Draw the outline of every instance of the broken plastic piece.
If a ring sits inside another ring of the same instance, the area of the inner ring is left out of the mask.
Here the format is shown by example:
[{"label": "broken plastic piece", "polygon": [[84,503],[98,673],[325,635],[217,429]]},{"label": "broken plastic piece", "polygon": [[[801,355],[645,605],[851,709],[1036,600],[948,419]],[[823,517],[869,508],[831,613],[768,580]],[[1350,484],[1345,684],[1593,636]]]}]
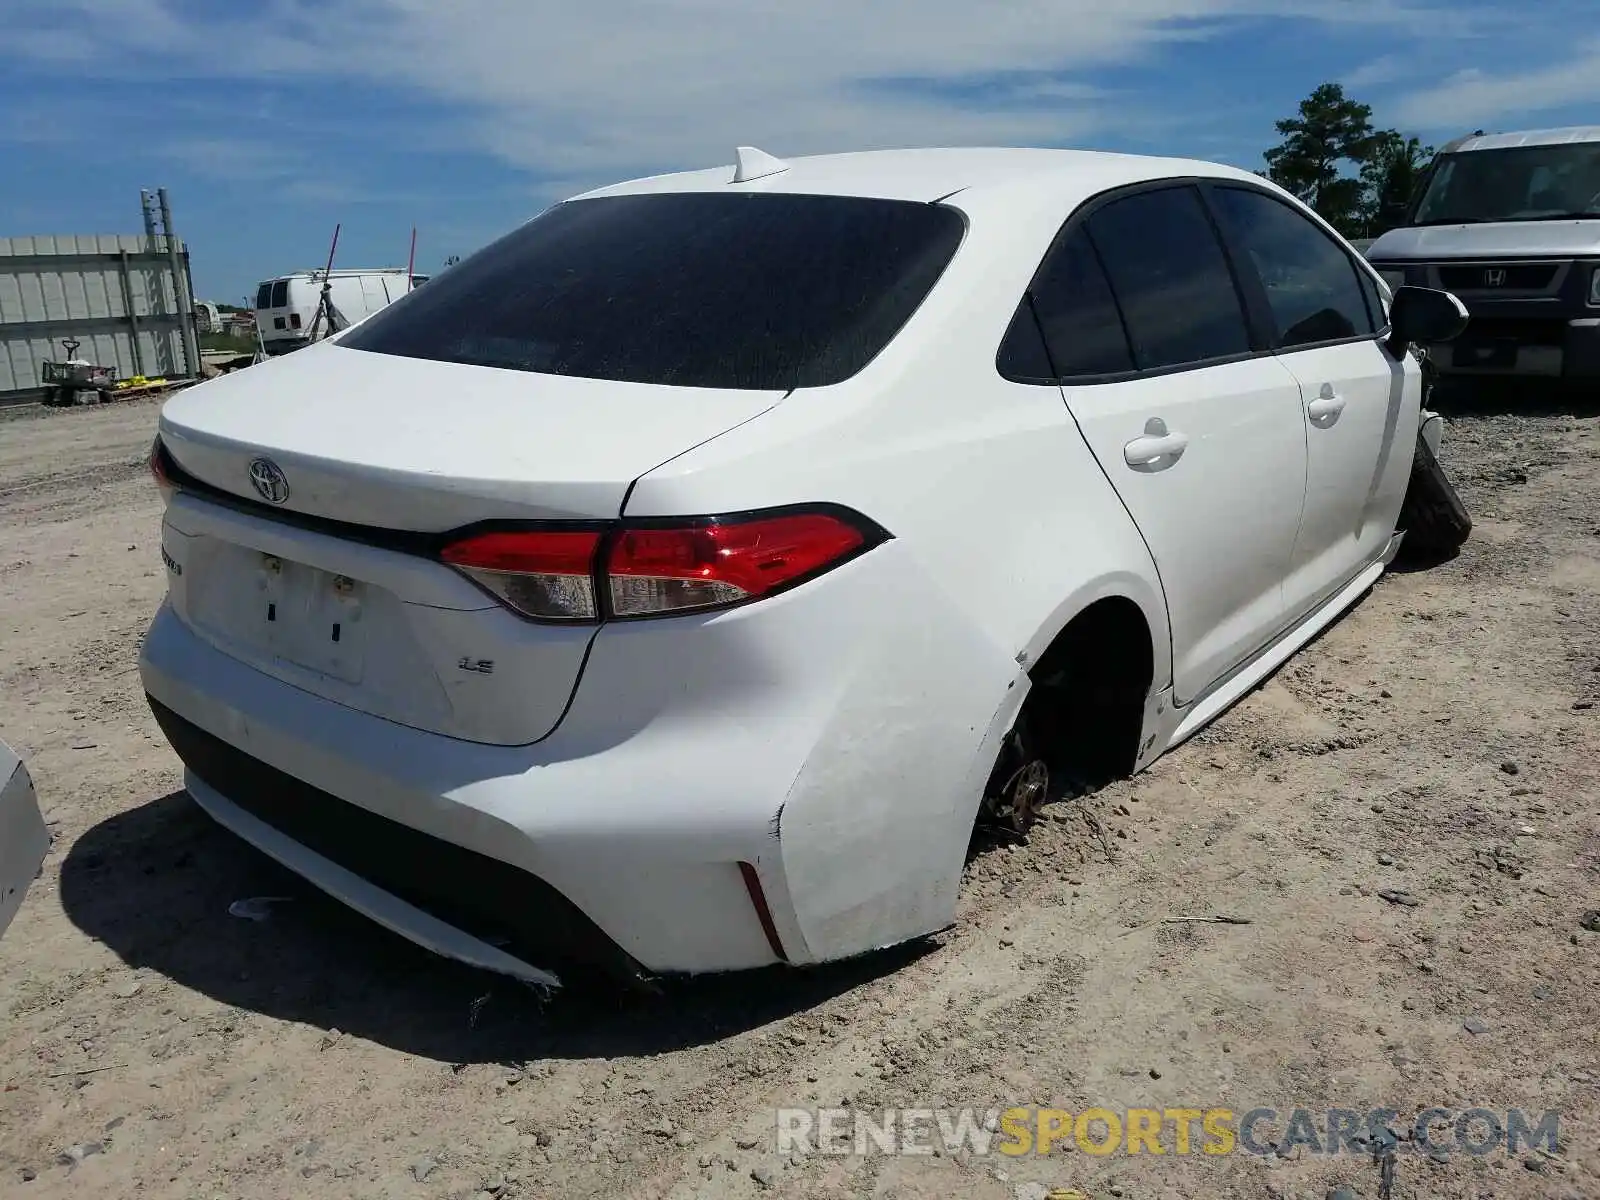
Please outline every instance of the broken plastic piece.
[{"label": "broken plastic piece", "polygon": [[268,920],[271,914],[270,910],[273,904],[291,901],[290,897],[259,896],[237,900],[230,905],[228,911],[230,915],[259,922]]},{"label": "broken plastic piece", "polygon": [[749,146],[741,146],[736,149],[737,161],[732,183],[740,183],[780,173],[789,170],[788,163],[757,148]]}]

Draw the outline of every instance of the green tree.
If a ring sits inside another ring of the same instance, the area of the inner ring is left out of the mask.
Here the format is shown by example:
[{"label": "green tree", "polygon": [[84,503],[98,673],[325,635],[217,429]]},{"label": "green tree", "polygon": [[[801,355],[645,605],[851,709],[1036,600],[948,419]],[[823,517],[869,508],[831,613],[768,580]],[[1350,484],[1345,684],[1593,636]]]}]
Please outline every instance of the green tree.
[{"label": "green tree", "polygon": [[1372,152],[1361,168],[1361,179],[1366,192],[1366,235],[1376,237],[1397,225],[1405,208],[1415,196],[1425,169],[1435,152],[1415,137],[1408,137],[1394,130],[1384,130],[1376,133]]},{"label": "green tree", "polygon": [[1324,83],[1299,104],[1297,116],[1275,122],[1283,142],[1265,152],[1266,176],[1298,197],[1343,234],[1359,237],[1366,222],[1366,185],[1357,172],[1372,158],[1380,136],[1371,128],[1372,107],[1347,98],[1339,83]]}]

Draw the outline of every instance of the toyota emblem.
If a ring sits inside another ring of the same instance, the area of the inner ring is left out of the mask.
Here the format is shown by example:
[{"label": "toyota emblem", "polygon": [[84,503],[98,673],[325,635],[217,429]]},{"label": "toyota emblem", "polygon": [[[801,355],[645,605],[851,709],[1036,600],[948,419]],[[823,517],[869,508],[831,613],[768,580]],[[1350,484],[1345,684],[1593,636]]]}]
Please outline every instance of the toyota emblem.
[{"label": "toyota emblem", "polygon": [[281,504],[286,501],[290,493],[288,482],[283,472],[272,460],[265,458],[257,458],[249,464],[249,473],[251,482],[256,492],[268,503]]}]

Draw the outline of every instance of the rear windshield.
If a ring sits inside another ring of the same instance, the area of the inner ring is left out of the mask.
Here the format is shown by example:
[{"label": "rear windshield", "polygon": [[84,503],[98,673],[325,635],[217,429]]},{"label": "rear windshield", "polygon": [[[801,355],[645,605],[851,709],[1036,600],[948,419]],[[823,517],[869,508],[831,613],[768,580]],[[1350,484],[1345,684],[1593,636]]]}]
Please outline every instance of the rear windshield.
[{"label": "rear windshield", "polygon": [[409,357],[627,382],[763,390],[831,385],[855,374],[883,349],[925,298],[959,245],[965,228],[962,216],[949,207],[904,201],[782,194],[669,193],[594,198],[563,203],[430,280],[428,286],[387,307],[342,340],[346,347]]}]

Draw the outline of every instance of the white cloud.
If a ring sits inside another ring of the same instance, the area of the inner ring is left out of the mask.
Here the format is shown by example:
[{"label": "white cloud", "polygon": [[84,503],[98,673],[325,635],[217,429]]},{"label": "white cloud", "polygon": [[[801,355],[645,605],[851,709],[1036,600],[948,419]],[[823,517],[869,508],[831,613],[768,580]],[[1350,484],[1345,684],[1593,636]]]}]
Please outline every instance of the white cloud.
[{"label": "white cloud", "polygon": [[70,53],[57,34],[94,29],[96,43],[120,49],[96,61],[115,71],[117,62],[151,64],[192,76],[334,82],[424,97],[454,110],[464,149],[486,150],[516,165],[581,185],[640,171],[725,162],[737,143],[756,143],[780,155],[913,144],[1085,142],[1149,119],[1150,112],[1085,85],[1081,72],[1146,59],[1165,42],[1213,36],[1228,19],[1276,17],[1379,28],[1398,37],[1442,21],[1428,9],[1443,0],[1119,0],[759,0],[450,0],[259,0],[243,5],[202,5],[164,0],[22,0],[23,14],[7,23],[30,31],[24,54]]},{"label": "white cloud", "polygon": [[1497,119],[1528,115],[1600,99],[1600,41],[1585,46],[1577,56],[1565,57],[1546,67],[1495,76],[1474,68],[1453,74],[1436,85],[1411,92],[1400,99],[1394,112],[1401,125],[1427,129],[1463,129]]},{"label": "white cloud", "polygon": [[1375,87],[1400,81],[1417,69],[1415,56],[1388,54],[1368,62],[1347,73],[1341,81],[1348,92],[1359,93],[1362,89]]},{"label": "white cloud", "polygon": [[304,168],[304,159],[290,147],[237,137],[191,137],[177,137],[155,147],[158,154],[181,165],[197,175],[214,179],[241,182],[261,182],[289,179]]}]

